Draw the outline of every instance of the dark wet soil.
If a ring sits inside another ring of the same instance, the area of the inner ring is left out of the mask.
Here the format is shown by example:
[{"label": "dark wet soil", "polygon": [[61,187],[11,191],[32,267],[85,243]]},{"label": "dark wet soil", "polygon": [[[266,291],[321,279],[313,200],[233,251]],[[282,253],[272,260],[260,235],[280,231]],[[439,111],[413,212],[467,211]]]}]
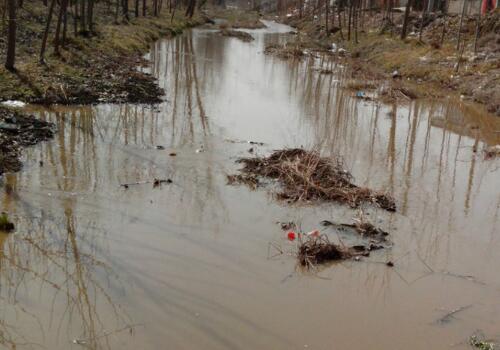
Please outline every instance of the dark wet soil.
[{"label": "dark wet soil", "polygon": [[31,115],[24,115],[16,111],[0,107],[0,175],[6,172],[14,172],[18,171],[22,168],[22,164],[20,160],[21,152],[23,147],[31,146],[43,141],[47,140],[53,137],[55,128],[53,124],[38,119]]}]

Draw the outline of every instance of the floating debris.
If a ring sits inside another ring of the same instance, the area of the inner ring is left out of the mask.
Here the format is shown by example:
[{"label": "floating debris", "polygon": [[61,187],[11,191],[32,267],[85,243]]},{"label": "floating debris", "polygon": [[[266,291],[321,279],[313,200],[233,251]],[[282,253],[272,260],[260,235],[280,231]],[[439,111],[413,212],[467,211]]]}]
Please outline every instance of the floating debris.
[{"label": "floating debris", "polygon": [[7,213],[3,212],[0,215],[0,231],[7,232],[11,232],[15,229],[15,225],[9,220]]},{"label": "floating debris", "polygon": [[497,157],[500,157],[500,145],[495,145],[497,146],[493,146],[483,149],[485,161],[486,160],[488,160],[493,159]]},{"label": "floating debris", "polygon": [[173,181],[170,179],[154,179],[153,183],[153,187],[156,188],[162,185],[163,184],[171,184]]},{"label": "floating debris", "polygon": [[278,220],[277,224],[280,225],[281,229],[285,231],[288,230],[293,229],[291,228],[296,228],[296,224],[293,222],[279,222]]},{"label": "floating debris", "polygon": [[231,29],[223,28],[218,32],[223,36],[230,37],[234,37],[241,40],[245,42],[250,42],[254,40],[255,40],[253,36],[246,32]]},{"label": "floating debris", "polygon": [[347,259],[360,254],[353,249],[350,249],[336,244],[329,241],[328,237],[325,234],[318,237],[308,237],[303,241],[300,244],[297,256],[300,265],[307,268],[312,268],[319,264]]},{"label": "floating debris", "polygon": [[394,199],[389,195],[358,186],[352,183],[352,175],[344,169],[342,160],[338,157],[331,158],[321,157],[318,152],[301,149],[287,149],[275,151],[269,157],[240,158],[237,162],[245,165],[240,171],[242,175],[233,175],[231,179],[240,181],[232,181],[231,183],[253,184],[260,177],[276,180],[281,186],[281,191],[276,193],[277,199],[292,202],[333,201],[345,203],[354,208],[365,202],[373,203],[388,211],[396,211],[396,205]]},{"label": "floating debris", "polygon": [[469,305],[463,306],[455,309],[447,313],[436,321],[439,324],[446,324],[451,322],[455,315],[471,307],[473,305],[471,304]]},{"label": "floating debris", "polygon": [[260,184],[260,183],[259,179],[255,176],[250,174],[251,175],[241,174],[238,174],[234,175],[227,175],[227,184],[230,185],[237,185],[242,184],[246,185],[253,190],[255,190]]},{"label": "floating debris", "polygon": [[493,350],[498,349],[497,345],[493,342],[480,339],[477,335],[472,335],[469,339],[469,344],[473,347],[477,349],[484,350]]}]

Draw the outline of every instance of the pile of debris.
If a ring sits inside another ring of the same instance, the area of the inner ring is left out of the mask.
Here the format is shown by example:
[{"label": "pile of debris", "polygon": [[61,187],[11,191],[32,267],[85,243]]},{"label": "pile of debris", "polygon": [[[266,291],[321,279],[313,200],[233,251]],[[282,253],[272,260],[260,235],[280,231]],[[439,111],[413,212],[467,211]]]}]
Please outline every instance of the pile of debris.
[{"label": "pile of debris", "polygon": [[276,194],[277,199],[292,202],[333,201],[346,203],[355,209],[363,203],[373,203],[388,211],[396,211],[396,205],[394,200],[390,195],[355,185],[351,174],[345,169],[341,157],[331,158],[321,157],[318,152],[295,148],[275,151],[268,157],[240,158],[237,162],[244,165],[239,174],[227,176],[229,184],[246,184],[253,188],[259,186],[258,178],[265,178],[275,180],[282,188]]},{"label": "pile of debris", "polygon": [[[371,252],[382,249],[388,248],[393,245],[388,239],[389,233],[381,229],[376,227],[367,220],[361,212],[360,217],[354,220],[354,224],[336,224],[330,221],[323,221],[321,225],[326,226],[334,227],[337,233],[349,230],[348,235],[354,234],[357,237],[351,236],[350,239],[351,243],[347,244],[339,237],[339,243],[331,242],[328,235],[321,234],[319,230],[315,230],[305,234],[301,233],[296,234],[292,231],[288,233],[288,240],[294,240],[298,237],[298,250],[296,254],[299,265],[308,269],[313,268],[321,264],[349,259],[353,258],[357,260],[370,256]],[[392,262],[388,262],[387,266],[394,266]]]},{"label": "pile of debris", "polygon": [[224,28],[220,28],[222,29],[218,32],[223,36],[232,37],[234,37],[245,42],[250,42],[256,39],[249,33],[237,30],[230,29]]}]

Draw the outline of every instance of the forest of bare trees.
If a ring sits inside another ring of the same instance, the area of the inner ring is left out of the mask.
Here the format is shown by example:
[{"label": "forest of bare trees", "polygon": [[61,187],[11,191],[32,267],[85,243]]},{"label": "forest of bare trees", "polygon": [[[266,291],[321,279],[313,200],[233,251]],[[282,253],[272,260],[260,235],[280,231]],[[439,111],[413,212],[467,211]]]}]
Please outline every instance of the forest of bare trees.
[{"label": "forest of bare trees", "polygon": [[303,0],[277,0],[276,9],[281,15],[296,16],[305,20],[309,18],[318,22],[322,21],[324,32],[327,36],[338,32],[341,38],[357,43],[361,32],[365,27],[365,23],[370,20],[373,22],[375,14],[381,14],[378,18],[381,32],[388,31],[395,27],[395,13],[403,11],[403,22],[398,34],[401,39],[405,39],[409,32],[408,28],[411,18],[417,18],[415,27],[418,31],[418,38],[422,41],[422,32],[427,24],[437,18],[442,18],[442,33],[440,42],[442,46],[446,34],[454,37],[456,41],[457,52],[463,45],[462,35],[464,19],[472,6],[480,6],[476,11],[476,29],[474,46],[477,50],[477,41],[480,35],[481,7],[483,1],[464,0],[462,6],[458,28],[453,32],[447,25],[447,19],[450,0],[409,0],[402,5],[398,0],[315,0],[311,1]]},{"label": "forest of bare trees", "polygon": [[[53,45],[54,55],[59,55],[61,48],[65,47],[69,36],[89,38],[97,34],[96,23],[108,23],[112,21],[116,24],[125,24],[135,17],[159,16],[160,12],[166,8],[174,16],[175,12],[181,8],[185,9],[185,17],[192,18],[197,7],[197,0],[159,0],[47,0],[34,0],[46,7],[45,25],[40,45],[39,60],[41,64],[45,64],[45,57],[48,45]],[[6,32],[6,48],[5,68],[11,71],[15,71],[16,57],[16,45],[18,26],[18,10],[24,7],[23,0],[6,0],[0,7],[2,13],[4,32]]]}]

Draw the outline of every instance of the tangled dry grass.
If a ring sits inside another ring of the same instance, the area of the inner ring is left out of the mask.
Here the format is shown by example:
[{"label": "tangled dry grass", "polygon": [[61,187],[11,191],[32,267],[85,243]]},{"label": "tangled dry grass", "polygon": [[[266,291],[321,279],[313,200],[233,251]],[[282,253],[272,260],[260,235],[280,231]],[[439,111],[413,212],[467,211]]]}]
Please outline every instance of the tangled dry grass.
[{"label": "tangled dry grass", "polygon": [[360,187],[354,184],[352,175],[345,169],[341,158],[331,158],[321,157],[318,152],[295,148],[275,151],[269,157],[241,158],[236,162],[244,164],[240,175],[232,175],[228,177],[229,183],[253,184],[258,177],[276,180],[281,186],[281,190],[276,193],[276,197],[280,200],[286,200],[292,202],[330,201],[345,203],[356,209],[361,203],[373,203],[388,211],[396,211],[396,205],[394,199],[389,195],[366,188]]},{"label": "tangled dry grass", "polygon": [[218,32],[223,36],[230,37],[234,37],[245,42],[250,42],[256,39],[249,33],[237,30],[223,28]]},{"label": "tangled dry grass", "polygon": [[300,265],[304,267],[311,268],[319,264],[334,261],[338,261],[351,258],[352,254],[349,249],[333,243],[329,241],[328,237],[324,235],[317,237],[310,237],[300,243],[299,249],[297,255],[298,260]]}]

